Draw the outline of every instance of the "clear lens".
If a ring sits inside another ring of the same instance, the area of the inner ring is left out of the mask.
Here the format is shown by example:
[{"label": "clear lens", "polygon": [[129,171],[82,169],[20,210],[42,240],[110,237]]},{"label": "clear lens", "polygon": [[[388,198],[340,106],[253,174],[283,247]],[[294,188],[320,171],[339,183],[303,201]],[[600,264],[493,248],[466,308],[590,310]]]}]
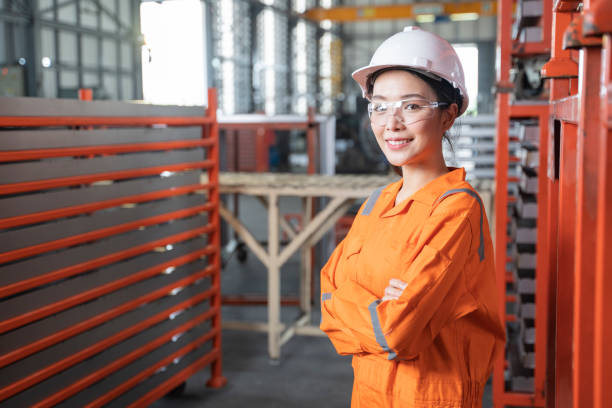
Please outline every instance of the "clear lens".
[{"label": "clear lens", "polygon": [[372,124],[382,127],[386,125],[388,118],[392,115],[402,124],[407,125],[433,117],[434,109],[445,104],[443,103],[431,102],[426,100],[414,99],[408,99],[394,102],[371,102],[368,106],[368,111]]}]

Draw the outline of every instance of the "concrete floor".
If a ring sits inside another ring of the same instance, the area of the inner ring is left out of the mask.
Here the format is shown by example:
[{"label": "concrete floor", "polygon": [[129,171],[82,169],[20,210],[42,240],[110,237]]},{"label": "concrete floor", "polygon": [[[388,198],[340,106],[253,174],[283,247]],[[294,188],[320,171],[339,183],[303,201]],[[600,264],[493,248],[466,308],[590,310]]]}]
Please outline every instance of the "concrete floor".
[{"label": "concrete floor", "polygon": [[349,405],[352,382],[352,372],[349,358],[337,357],[328,340],[324,338],[300,337],[291,340],[283,349],[283,357],[279,365],[271,365],[267,357],[266,335],[262,333],[230,331],[224,331],[224,374],[228,379],[228,383],[224,388],[215,390],[206,388],[205,383],[209,376],[209,370],[204,370],[189,379],[184,394],[179,397],[167,397],[155,403],[152,407],[221,407],[225,408],[252,407],[282,408],[345,407]]},{"label": "concrete floor", "polygon": [[[223,371],[228,380],[227,386],[217,390],[206,388],[205,383],[209,376],[208,368],[188,379],[184,393],[177,397],[167,397],[153,404],[155,408],[174,407],[195,407],[228,408],[248,406],[252,408],[296,408],[307,407],[332,408],[349,407],[353,376],[350,357],[338,356],[326,337],[295,337],[282,347],[280,365],[271,365],[267,355],[267,335],[263,333],[231,330],[223,330]],[[227,294],[266,294],[266,272],[264,266],[250,253],[244,264],[239,263],[235,256],[231,257],[222,273],[222,293]],[[267,237],[266,224],[267,217],[264,209],[257,201],[242,197],[239,216],[258,240],[265,241]],[[251,306],[247,307],[223,306],[222,318],[227,320],[266,321],[266,306]],[[296,295],[298,288],[299,259],[294,255],[282,269],[281,292],[285,295]],[[286,198],[280,201],[281,212],[300,212],[300,201]],[[284,307],[282,311],[282,320],[289,323],[298,315],[297,307]],[[491,389],[487,387],[482,407],[492,407]],[[320,321],[320,314],[314,313],[313,325]]]}]

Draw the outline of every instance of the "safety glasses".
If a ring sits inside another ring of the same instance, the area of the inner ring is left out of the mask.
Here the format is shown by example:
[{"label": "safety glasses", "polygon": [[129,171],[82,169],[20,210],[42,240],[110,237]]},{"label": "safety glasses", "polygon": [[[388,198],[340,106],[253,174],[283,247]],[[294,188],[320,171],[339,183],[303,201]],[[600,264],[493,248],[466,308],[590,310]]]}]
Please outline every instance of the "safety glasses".
[{"label": "safety glasses", "polygon": [[403,124],[407,125],[433,117],[434,109],[450,105],[445,102],[434,102],[422,99],[417,99],[411,98],[403,100],[390,102],[384,101],[368,103],[368,113],[372,124],[381,127],[385,126],[390,115],[392,115]]}]

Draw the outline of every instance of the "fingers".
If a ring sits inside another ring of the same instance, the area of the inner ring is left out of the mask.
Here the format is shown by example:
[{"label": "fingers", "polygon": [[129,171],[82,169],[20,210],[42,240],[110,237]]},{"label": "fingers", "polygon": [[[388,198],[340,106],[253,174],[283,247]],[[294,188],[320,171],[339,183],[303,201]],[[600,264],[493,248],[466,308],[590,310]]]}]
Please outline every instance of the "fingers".
[{"label": "fingers", "polygon": [[385,288],[385,290],[384,295],[390,297],[394,298],[398,298],[401,294],[402,292],[401,290],[391,286],[389,286]]},{"label": "fingers", "polygon": [[394,279],[390,279],[389,284],[391,286],[399,289],[402,291],[407,287],[407,283],[401,280],[393,278]]},{"label": "fingers", "polygon": [[391,279],[389,282],[389,286],[385,287],[384,296],[381,301],[390,300],[395,300],[399,298],[407,286],[407,283],[398,279]]}]

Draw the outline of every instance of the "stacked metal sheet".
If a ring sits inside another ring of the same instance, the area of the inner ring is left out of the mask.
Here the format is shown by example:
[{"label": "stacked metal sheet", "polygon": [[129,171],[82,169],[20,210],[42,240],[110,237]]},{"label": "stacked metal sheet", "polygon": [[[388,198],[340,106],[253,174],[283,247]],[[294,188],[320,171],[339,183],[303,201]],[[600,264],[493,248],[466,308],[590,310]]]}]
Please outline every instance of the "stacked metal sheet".
[{"label": "stacked metal sheet", "polygon": [[536,280],[537,204],[539,153],[539,126],[531,122],[522,122],[518,124],[517,132],[520,146],[517,155],[520,170],[520,174],[517,185],[516,205],[511,209],[509,223],[508,265],[513,277],[511,287],[515,300],[516,320],[509,335],[511,345],[508,350],[509,369],[507,373],[511,389],[518,392],[534,392],[534,382],[535,357],[534,348],[535,343],[536,291],[537,278]]}]

